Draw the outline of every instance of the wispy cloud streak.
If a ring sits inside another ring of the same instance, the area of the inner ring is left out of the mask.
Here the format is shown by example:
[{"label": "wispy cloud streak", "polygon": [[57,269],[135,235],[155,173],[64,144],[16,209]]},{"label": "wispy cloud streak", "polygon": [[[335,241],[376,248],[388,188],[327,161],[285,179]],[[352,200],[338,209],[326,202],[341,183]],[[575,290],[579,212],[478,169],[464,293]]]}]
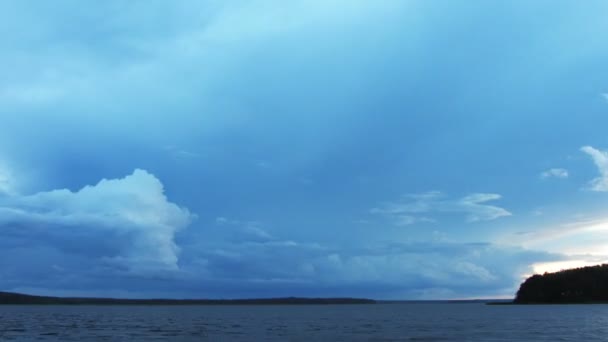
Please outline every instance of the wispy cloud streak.
[{"label": "wispy cloud streak", "polygon": [[608,152],[600,150],[590,146],[585,146],[581,148],[581,151],[589,155],[593,160],[600,174],[597,178],[593,179],[589,184],[589,189],[593,191],[604,192],[608,191]]},{"label": "wispy cloud streak", "polygon": [[434,218],[418,215],[421,214],[440,214],[451,213],[464,214],[467,222],[488,221],[493,220],[513,214],[503,208],[496,206],[487,204],[487,202],[498,200],[502,198],[500,194],[484,193],[474,193],[459,199],[450,199],[440,192],[434,191],[420,194],[406,195],[399,201],[385,203],[380,206],[369,210],[373,214],[381,214],[393,220],[399,225],[407,225],[422,222],[435,222]]}]

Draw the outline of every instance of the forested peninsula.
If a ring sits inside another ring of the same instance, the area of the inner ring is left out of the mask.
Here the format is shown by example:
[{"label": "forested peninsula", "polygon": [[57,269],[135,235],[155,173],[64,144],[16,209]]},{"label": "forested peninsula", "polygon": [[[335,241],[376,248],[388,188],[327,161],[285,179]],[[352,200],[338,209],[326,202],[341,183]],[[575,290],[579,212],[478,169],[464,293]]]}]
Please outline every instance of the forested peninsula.
[{"label": "forested peninsula", "polygon": [[351,298],[300,298],[296,297],[276,298],[238,299],[124,299],[110,298],[60,297],[38,296],[7,292],[0,292],[0,304],[13,305],[27,304],[34,305],[298,305],[315,304],[319,305],[326,304],[374,304],[377,302],[369,299]]},{"label": "forested peninsula", "polygon": [[521,285],[516,295],[514,302],[516,304],[563,304],[586,303],[608,303],[608,264],[564,270],[554,273],[546,273],[542,275],[534,275],[525,280]]}]

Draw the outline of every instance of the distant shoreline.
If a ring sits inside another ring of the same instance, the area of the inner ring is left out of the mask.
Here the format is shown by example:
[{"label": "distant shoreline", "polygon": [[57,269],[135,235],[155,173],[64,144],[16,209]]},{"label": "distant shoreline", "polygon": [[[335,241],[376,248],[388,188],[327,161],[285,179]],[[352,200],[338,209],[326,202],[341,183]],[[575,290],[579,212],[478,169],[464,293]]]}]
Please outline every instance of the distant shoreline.
[{"label": "distant shoreline", "polygon": [[159,298],[149,299],[110,298],[88,297],[66,297],[42,296],[0,291],[0,305],[122,305],[164,305],[173,306],[206,305],[212,306],[217,305],[317,305],[390,304],[432,304],[436,303],[455,304],[470,304],[511,305],[512,301],[501,299],[467,299],[445,300],[378,300],[363,298],[339,297],[318,298],[296,297],[261,298],[235,299],[163,299]]},{"label": "distant shoreline", "polygon": [[196,305],[323,305],[376,304],[375,300],[360,298],[310,298],[294,297],[272,298],[232,299],[129,299],[107,298],[73,297],[63,297],[41,296],[7,292],[0,292],[0,305],[173,305],[177,306]]}]

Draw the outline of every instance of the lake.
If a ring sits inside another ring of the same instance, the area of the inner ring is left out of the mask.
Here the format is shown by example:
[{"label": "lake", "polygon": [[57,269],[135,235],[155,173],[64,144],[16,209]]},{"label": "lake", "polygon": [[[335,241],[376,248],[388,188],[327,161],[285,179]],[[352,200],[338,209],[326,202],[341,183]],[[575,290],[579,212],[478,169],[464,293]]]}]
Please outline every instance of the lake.
[{"label": "lake", "polygon": [[0,306],[0,341],[143,341],[158,340],[181,341],[601,341],[608,339],[608,305],[487,306],[481,303],[404,303],[398,304],[355,305],[247,306]]}]

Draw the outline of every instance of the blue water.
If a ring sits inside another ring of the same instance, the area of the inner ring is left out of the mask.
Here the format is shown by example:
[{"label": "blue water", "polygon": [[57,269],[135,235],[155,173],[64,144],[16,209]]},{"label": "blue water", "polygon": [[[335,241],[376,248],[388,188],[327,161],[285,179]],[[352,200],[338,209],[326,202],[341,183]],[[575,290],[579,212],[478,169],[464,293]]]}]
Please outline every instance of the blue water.
[{"label": "blue water", "polygon": [[302,306],[0,306],[0,341],[145,341],[156,340],[179,341],[603,341],[608,340],[608,305],[489,306],[479,303],[407,303],[401,304]]}]

